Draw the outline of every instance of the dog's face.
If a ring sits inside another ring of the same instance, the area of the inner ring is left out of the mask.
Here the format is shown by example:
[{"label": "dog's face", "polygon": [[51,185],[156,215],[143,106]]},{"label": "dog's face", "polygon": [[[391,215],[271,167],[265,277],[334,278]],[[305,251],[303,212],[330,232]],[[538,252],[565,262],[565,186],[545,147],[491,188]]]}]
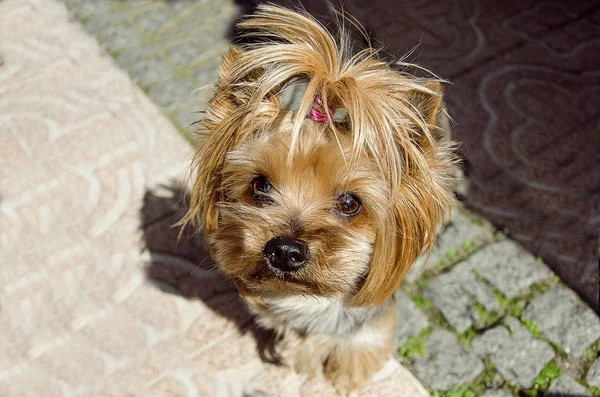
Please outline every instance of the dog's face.
[{"label": "dog's face", "polygon": [[[243,51],[233,49],[225,55],[220,71],[219,83],[202,124],[205,139],[195,156],[196,175],[188,219],[201,221],[214,261],[237,285],[243,294],[276,296],[307,295],[347,297],[351,305],[380,305],[391,295],[418,255],[433,242],[439,224],[448,216],[451,208],[454,160],[449,142],[438,127],[443,113],[440,85],[416,80],[394,71],[371,51],[355,57],[345,55],[345,45],[337,46],[329,33],[308,17],[278,8],[266,6],[243,26],[277,38]],[[283,93],[296,80],[306,83],[301,101],[292,109],[284,105]],[[341,110],[347,116],[341,119],[312,113],[317,108],[323,111]]]},{"label": "dog's face", "polygon": [[284,295],[297,294],[328,296],[335,294],[347,295],[357,290],[361,277],[367,273],[378,230],[386,220],[381,217],[388,213],[388,185],[377,170],[376,164],[366,155],[361,156],[350,169],[347,160],[351,144],[343,134],[338,141],[323,133],[323,125],[311,122],[304,125],[300,137],[300,145],[290,158],[292,123],[285,119],[271,130],[267,129],[247,140],[238,148],[228,153],[223,166],[221,187],[226,200],[219,204],[219,227],[207,237],[215,259],[223,271],[252,293]]}]

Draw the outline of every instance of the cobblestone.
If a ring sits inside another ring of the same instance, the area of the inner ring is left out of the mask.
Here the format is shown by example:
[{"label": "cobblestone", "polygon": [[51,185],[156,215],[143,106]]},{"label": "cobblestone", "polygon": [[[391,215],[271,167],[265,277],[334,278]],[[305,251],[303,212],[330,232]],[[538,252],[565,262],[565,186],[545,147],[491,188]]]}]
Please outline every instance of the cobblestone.
[{"label": "cobblestone", "polygon": [[444,274],[429,283],[424,292],[425,297],[433,301],[436,307],[440,309],[448,323],[452,326],[459,332],[463,332],[470,329],[476,319],[476,316],[473,301],[462,287],[459,282],[449,275]]},{"label": "cobblestone", "polygon": [[139,28],[146,33],[153,33],[159,30],[174,19],[175,15],[169,7],[163,5],[151,8],[144,11],[140,12],[135,16],[134,21]]},{"label": "cobblestone", "polygon": [[413,367],[415,374],[434,390],[451,390],[456,388],[462,384],[474,380],[482,371],[484,367],[483,364],[476,355],[464,348],[453,334],[447,331],[438,329],[431,334],[426,344],[426,352],[424,357],[417,356],[414,363]]},{"label": "cobblestone", "polygon": [[149,89],[148,93],[150,97],[164,109],[168,111],[172,111],[183,103],[188,100],[194,89],[194,88],[190,81],[182,79],[171,79],[171,80],[154,85]]},{"label": "cobblestone", "polygon": [[583,386],[573,379],[565,375],[562,375],[554,381],[547,391],[544,393],[544,397],[565,397],[569,396],[578,397],[593,397],[593,395]]},{"label": "cobblestone", "polygon": [[124,49],[137,47],[143,43],[143,35],[133,27],[126,25],[116,25],[99,33],[99,38],[104,47],[113,53]]},{"label": "cobblestone", "polygon": [[87,31],[94,34],[98,34],[99,33],[115,26],[115,25],[122,24],[125,20],[125,15],[120,12],[116,12],[112,11],[108,13],[96,14],[91,16],[85,20],[84,25]]},{"label": "cobblestone", "polygon": [[429,321],[427,317],[415,304],[407,295],[400,291],[397,291],[395,295],[397,307],[397,322],[395,336],[396,345],[400,346],[406,342],[409,337],[418,335],[425,328],[429,326]]},{"label": "cobblestone", "polygon": [[491,359],[503,376],[511,382],[516,383],[522,387],[529,388],[544,366],[554,357],[555,353],[549,344],[533,337],[526,328],[522,326],[515,317],[507,317],[502,324],[487,331],[473,340],[473,347],[476,352]]},{"label": "cobblestone", "polygon": [[428,256],[424,255],[419,258],[405,279],[409,282],[415,282],[426,269],[433,269],[446,267],[456,262],[464,257],[468,252],[473,251],[482,245],[493,241],[494,237],[494,228],[487,222],[467,215],[460,209],[455,209],[452,215],[451,222],[439,237],[434,248]]},{"label": "cobblestone", "polygon": [[490,391],[488,391],[481,397],[512,397],[512,394],[505,390],[494,390]]},{"label": "cobblestone", "polygon": [[464,332],[473,326],[477,321],[481,319],[476,308],[477,303],[481,304],[486,310],[497,312],[501,309],[498,301],[493,292],[487,285],[477,278],[473,272],[472,264],[466,261],[458,264],[449,272],[441,275],[431,281],[424,291],[424,295],[435,303],[436,307],[441,311],[447,321],[459,332]]},{"label": "cobblestone", "polygon": [[600,388],[600,358],[598,358],[592,365],[588,371],[586,378],[586,380],[588,384],[595,387]]},{"label": "cobblestone", "polygon": [[[130,68],[130,72],[135,81],[143,87],[146,87],[158,82],[174,80],[176,77],[176,71],[166,62],[159,59],[148,59],[147,61],[141,62],[134,65]],[[178,98],[172,98],[175,100]]]},{"label": "cobblestone", "polygon": [[531,302],[523,314],[525,318],[535,321],[549,339],[574,357],[581,357],[587,348],[593,343],[600,338],[600,320],[591,309],[581,303],[573,293],[561,285],[557,285]]},{"label": "cobblestone", "polygon": [[136,47],[120,53],[116,56],[116,61],[119,66],[128,70],[134,67],[134,65],[139,64],[146,63],[142,61],[146,61],[153,58],[158,58],[158,54],[156,48],[150,45],[143,45],[145,46]]},{"label": "cobblestone", "polygon": [[202,58],[205,54],[205,49],[201,46],[194,40],[189,40],[177,44],[173,46],[167,50],[167,56],[170,62],[180,67],[184,67]]},{"label": "cobblestone", "polygon": [[485,279],[491,283],[508,298],[513,298],[535,283],[550,279],[553,275],[542,263],[537,261],[533,256],[509,240],[494,243],[487,246],[470,257],[466,261],[474,266],[472,267]]}]

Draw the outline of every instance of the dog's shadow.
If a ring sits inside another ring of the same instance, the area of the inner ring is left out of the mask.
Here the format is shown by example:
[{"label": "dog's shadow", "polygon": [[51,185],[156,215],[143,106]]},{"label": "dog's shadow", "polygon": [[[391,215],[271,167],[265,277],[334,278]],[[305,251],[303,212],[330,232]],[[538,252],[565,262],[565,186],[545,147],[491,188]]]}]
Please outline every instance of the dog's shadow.
[{"label": "dog's shadow", "polygon": [[203,237],[189,227],[183,229],[177,225],[187,212],[189,200],[182,183],[174,182],[168,185],[163,185],[146,191],[140,216],[144,247],[150,254],[150,261],[146,270],[149,281],[165,292],[177,294],[190,299],[198,299],[215,312],[235,323],[241,333],[252,333],[256,341],[258,353],[263,361],[278,364],[280,360],[273,347],[274,335],[270,332],[256,326],[250,313],[238,293],[234,285],[219,272],[205,248]]}]

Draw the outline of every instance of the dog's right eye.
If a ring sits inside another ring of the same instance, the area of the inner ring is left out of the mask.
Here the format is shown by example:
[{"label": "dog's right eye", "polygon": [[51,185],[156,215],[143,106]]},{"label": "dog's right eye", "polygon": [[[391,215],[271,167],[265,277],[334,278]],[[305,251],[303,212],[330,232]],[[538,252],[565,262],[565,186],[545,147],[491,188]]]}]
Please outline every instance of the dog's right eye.
[{"label": "dog's right eye", "polygon": [[254,199],[261,201],[265,201],[267,199],[266,195],[272,190],[272,185],[266,177],[262,176],[257,176],[252,179],[250,186],[251,193]]}]

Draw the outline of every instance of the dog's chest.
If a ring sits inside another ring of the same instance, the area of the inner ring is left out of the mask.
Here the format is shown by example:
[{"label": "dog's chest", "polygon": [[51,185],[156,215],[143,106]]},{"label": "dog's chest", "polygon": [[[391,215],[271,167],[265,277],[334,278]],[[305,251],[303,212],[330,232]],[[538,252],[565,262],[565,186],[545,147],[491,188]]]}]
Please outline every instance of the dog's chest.
[{"label": "dog's chest", "polygon": [[267,304],[259,309],[254,308],[257,315],[257,322],[266,327],[275,329],[290,328],[302,334],[315,334],[344,335],[354,332],[366,321],[372,316],[373,309],[367,308],[353,308],[344,306],[341,300],[337,300],[317,297],[289,297],[287,298],[269,299]]}]

